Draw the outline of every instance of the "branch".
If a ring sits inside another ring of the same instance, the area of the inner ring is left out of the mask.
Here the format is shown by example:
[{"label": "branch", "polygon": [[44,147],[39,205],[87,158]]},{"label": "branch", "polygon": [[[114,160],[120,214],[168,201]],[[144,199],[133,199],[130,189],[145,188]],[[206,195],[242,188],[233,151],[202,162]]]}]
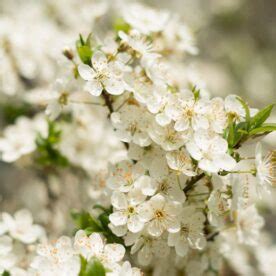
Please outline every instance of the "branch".
[{"label": "branch", "polygon": [[112,102],[108,93],[104,90],[102,94],[104,100],[107,107],[109,111],[109,113],[108,117],[110,117],[111,113],[113,113],[114,109],[113,110]]},{"label": "branch", "polygon": [[[103,98],[105,102],[105,104],[107,107],[109,111],[108,117],[109,119],[114,110],[112,103],[112,100],[110,99],[110,95],[104,90],[102,94]],[[127,151],[129,148],[129,144],[125,142],[122,142],[124,145]]]},{"label": "branch", "polygon": [[184,189],[182,190],[186,193],[191,189],[193,188],[194,184],[204,177],[206,175],[203,173],[200,174],[191,178],[190,180],[186,181],[186,185]]}]

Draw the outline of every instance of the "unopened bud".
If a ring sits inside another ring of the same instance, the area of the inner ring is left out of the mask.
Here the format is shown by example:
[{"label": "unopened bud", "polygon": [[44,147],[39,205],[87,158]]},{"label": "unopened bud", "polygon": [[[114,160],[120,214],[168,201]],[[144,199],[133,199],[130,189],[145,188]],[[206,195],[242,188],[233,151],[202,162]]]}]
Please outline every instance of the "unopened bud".
[{"label": "unopened bud", "polygon": [[74,55],[73,51],[69,48],[64,48],[63,53],[63,54],[67,59],[72,60],[73,60],[74,56]]}]

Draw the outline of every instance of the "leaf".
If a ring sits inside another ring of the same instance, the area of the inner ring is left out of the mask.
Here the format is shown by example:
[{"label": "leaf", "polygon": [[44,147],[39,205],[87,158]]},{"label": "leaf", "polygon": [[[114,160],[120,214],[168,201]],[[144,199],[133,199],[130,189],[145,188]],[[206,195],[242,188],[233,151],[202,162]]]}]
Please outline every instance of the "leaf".
[{"label": "leaf", "polygon": [[85,276],[105,276],[106,274],[105,269],[101,262],[98,260],[94,258],[93,259],[89,261],[87,265],[86,264]]},{"label": "leaf", "polygon": [[11,274],[9,272],[5,270],[1,275],[4,276],[10,276]]},{"label": "leaf", "polygon": [[228,129],[227,140],[230,147],[232,147],[234,145],[235,141],[235,135],[234,128],[234,124],[232,121],[229,125]]},{"label": "leaf", "polygon": [[243,107],[245,111],[246,117],[246,122],[249,122],[250,120],[250,111],[248,105],[241,97],[237,97],[237,99],[241,104]]},{"label": "leaf", "polygon": [[86,40],[84,40],[84,39],[80,33],[79,40],[77,40],[76,45],[77,52],[82,62],[86,64],[91,65],[91,59],[93,52],[91,49],[91,38],[92,34],[89,34]]},{"label": "leaf", "polygon": [[263,124],[261,127],[257,128],[254,129],[249,132],[249,134],[250,136],[262,133],[273,132],[271,131],[276,131],[276,124]]},{"label": "leaf", "polygon": [[58,143],[60,142],[61,136],[61,130],[58,129],[56,123],[52,121],[48,121],[48,133],[47,137],[45,137],[40,133],[37,134],[36,141],[37,149],[35,155],[36,153],[35,159],[38,164],[44,166],[56,166],[65,167],[69,165],[69,162],[67,158],[61,154],[57,148]]},{"label": "leaf", "polygon": [[266,107],[258,112],[255,116],[251,118],[250,123],[250,130],[252,130],[261,126],[267,119],[269,117],[274,106],[274,104],[271,104]]},{"label": "leaf", "polygon": [[117,18],[115,22],[114,23],[113,27],[116,32],[122,31],[126,33],[128,33],[129,32],[131,27],[130,26],[129,24],[125,22],[122,18]]},{"label": "leaf", "polygon": [[88,47],[90,46],[85,45],[83,46],[81,46],[77,47],[77,51],[80,58],[83,63],[86,64],[91,65],[92,50]]},{"label": "leaf", "polygon": [[84,211],[80,212],[72,211],[71,213],[71,217],[72,217],[76,225],[77,229],[89,229],[90,234],[91,233],[96,232],[102,232],[103,230],[103,228],[101,226],[88,212]]}]

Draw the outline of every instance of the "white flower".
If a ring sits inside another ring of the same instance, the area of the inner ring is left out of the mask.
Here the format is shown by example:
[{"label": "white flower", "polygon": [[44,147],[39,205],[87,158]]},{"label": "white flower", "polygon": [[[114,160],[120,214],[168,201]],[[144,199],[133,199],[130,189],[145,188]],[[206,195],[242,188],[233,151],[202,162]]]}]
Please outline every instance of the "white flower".
[{"label": "white flower", "polygon": [[55,244],[40,244],[37,248],[37,252],[38,256],[36,256],[31,264],[31,266],[39,275],[43,276],[47,276],[51,275],[56,276],[77,276],[79,272],[80,268],[80,260],[72,247],[72,243],[69,237],[64,236],[59,238]]},{"label": "white flower", "polygon": [[148,223],[147,226],[147,230],[149,234],[155,237],[160,237],[165,230],[173,233],[179,231],[180,225],[178,218],[179,213],[181,212],[181,208],[179,203],[167,201],[164,196],[158,194],[153,196],[150,200],[143,204],[139,210],[139,215],[141,220]]},{"label": "white flower", "polygon": [[196,174],[193,167],[192,159],[184,148],[179,149],[181,150],[169,152],[166,155],[166,157],[169,167],[172,169],[182,173],[185,175],[190,176],[195,176]]},{"label": "white flower", "polygon": [[145,197],[139,189],[133,189],[129,192],[128,197],[123,193],[116,191],[112,193],[111,202],[114,208],[112,214],[110,214],[109,218],[111,222],[114,226],[118,226],[127,225],[128,230],[134,233],[140,232],[144,226],[144,222],[140,220],[138,212],[139,205],[145,200],[146,196]]},{"label": "white flower", "polygon": [[202,212],[197,211],[193,206],[188,206],[183,209],[180,217],[181,227],[179,232],[175,233],[169,233],[168,240],[168,246],[174,246],[177,254],[183,257],[188,253],[189,246],[194,249],[203,249],[206,244],[206,240],[203,232],[205,217]]},{"label": "white flower", "polygon": [[209,124],[211,129],[217,133],[223,133],[223,132],[227,126],[227,114],[224,107],[224,102],[222,98],[217,97],[210,100],[209,109],[207,116],[209,120]]},{"label": "white flower", "polygon": [[36,145],[35,141],[37,132],[41,132],[43,136],[47,130],[47,125],[46,120],[39,115],[37,115],[34,119],[30,119],[25,117],[19,117],[14,125],[9,126],[5,128],[4,133],[4,137],[0,139],[0,152],[2,152],[2,160],[6,162],[14,162],[22,156],[28,154],[32,152],[36,149]]},{"label": "white flower", "polygon": [[208,219],[211,224],[215,226],[221,226],[223,225],[225,221],[225,217],[230,209],[229,203],[227,199],[220,190],[214,190],[211,194],[208,200],[208,208],[209,210],[208,215]]},{"label": "white flower", "polygon": [[237,213],[237,217],[236,221],[237,231],[238,238],[241,243],[243,243],[254,246],[258,244],[259,234],[260,236],[260,231],[264,224],[264,220],[258,213],[254,205],[252,205],[248,207],[248,208],[240,210]]},{"label": "white flower", "polygon": [[273,186],[271,187],[276,187],[276,151],[273,151],[264,158],[262,156],[262,148],[261,143],[258,143],[256,147],[256,163],[257,177],[261,186],[264,187],[266,183],[267,184]]},{"label": "white flower", "polygon": [[148,146],[151,144],[151,140],[147,132],[150,124],[150,118],[149,113],[145,109],[132,105],[128,105],[124,107],[118,112],[114,112],[111,114],[111,118],[113,125],[116,129],[116,133],[120,140],[127,143],[132,142],[142,147]]},{"label": "white flower", "polygon": [[134,3],[132,4],[124,5],[123,12],[123,17],[125,21],[129,24],[135,29],[142,33],[147,35],[151,33],[152,32],[158,32],[163,30],[168,20],[169,16],[170,15],[166,12],[162,11],[157,11],[151,8],[150,8],[138,3]]},{"label": "white flower", "polygon": [[180,176],[178,176],[174,173],[170,173],[170,174],[158,176],[153,177],[152,182],[152,188],[154,189],[155,193],[162,195],[167,199],[181,203],[185,202],[186,198],[183,188],[184,184]]},{"label": "white flower", "polygon": [[125,254],[125,249],[122,245],[118,244],[105,244],[105,243],[102,237],[99,233],[94,233],[87,237],[84,230],[79,230],[76,234],[74,244],[75,249],[83,256],[88,259],[92,257],[96,258],[103,264],[105,268],[111,270],[111,274],[107,273],[107,275],[113,275],[112,272],[120,271],[120,265],[118,264],[123,258]]},{"label": "white flower", "polygon": [[119,70],[119,66],[114,62],[108,62],[106,56],[102,52],[98,51],[93,54],[91,61],[93,68],[88,65],[84,64],[79,64],[78,69],[79,73],[82,78],[87,81],[85,88],[90,93],[94,96],[100,96],[104,88],[110,95],[118,95],[122,94],[125,90],[126,86],[125,82],[123,80],[123,73]]},{"label": "white flower", "polygon": [[139,178],[140,177],[144,175],[145,170],[141,165],[140,163],[133,164],[132,162],[128,161],[122,161],[113,166],[110,169],[110,176],[107,181],[108,186],[113,190],[117,190],[121,192],[129,192],[135,185],[135,183]]},{"label": "white flower", "polygon": [[65,78],[60,78],[58,79],[57,79],[52,89],[47,96],[47,103],[48,101],[47,107],[45,112],[49,117],[51,120],[55,120],[60,114],[65,107],[69,104],[70,97],[72,96],[72,93],[77,91],[77,86],[76,88],[75,82],[69,80]]},{"label": "white flower", "polygon": [[191,136],[191,133],[189,129],[185,131],[181,132],[176,131],[171,124],[164,127],[162,127],[156,124],[153,124],[152,128],[149,129],[149,134],[152,140],[159,145],[166,151],[171,151],[179,149],[182,146],[186,143]]},{"label": "white flower", "polygon": [[4,223],[7,228],[8,233],[15,239],[17,239],[26,244],[32,243],[39,239],[43,238],[45,234],[44,230],[41,226],[34,224],[33,223],[33,219],[31,213],[27,210],[23,209],[18,211],[17,211],[13,217],[9,214],[8,213],[4,213],[2,214],[2,218]]},{"label": "white flower", "polygon": [[1,274],[6,270],[10,270],[15,264],[17,260],[16,256],[12,253],[13,246],[12,241],[12,239],[8,236],[4,235],[0,237],[0,274]]},{"label": "white flower", "polygon": [[146,266],[150,264],[151,264],[154,259],[154,258],[158,258],[159,260],[167,257],[170,251],[170,249],[167,244],[167,239],[163,236],[156,238],[151,237],[146,234],[137,237],[137,234],[131,234],[133,235],[132,239],[133,241],[131,249],[131,254],[134,254],[138,252],[138,262],[142,265]]},{"label": "white flower", "polygon": [[143,276],[143,274],[140,269],[139,269],[135,267],[131,267],[131,264],[127,261],[125,262],[124,262],[120,269],[120,270],[116,276],[118,275],[119,276]]},{"label": "white flower", "polygon": [[229,171],[234,167],[236,163],[234,159],[227,153],[228,147],[227,141],[217,135],[213,135],[203,130],[195,133],[194,136],[194,140],[185,144],[188,151],[194,159],[198,160],[198,167],[203,170],[209,172],[216,173],[221,169]]},{"label": "white flower", "polygon": [[200,99],[196,101],[193,93],[188,90],[184,90],[178,94],[171,97],[171,99],[166,107],[166,115],[175,121],[175,125],[174,126],[175,130],[180,131],[184,131],[191,127],[195,130],[200,129],[206,129],[210,126],[207,118],[205,114],[207,113],[209,107],[207,101]]},{"label": "white flower", "polygon": [[[235,119],[239,121],[243,121],[245,119],[246,113],[244,108],[239,100],[237,95],[228,95],[225,99],[225,109],[227,113]],[[255,115],[257,111],[256,109],[251,109],[250,107],[250,116],[254,116]]]},{"label": "white flower", "polygon": [[148,59],[148,58],[153,59],[157,58],[159,55],[155,53],[152,52],[152,46],[145,36],[141,35],[140,33],[135,30],[132,30],[129,34],[123,33],[125,32],[121,31],[120,30],[118,34],[123,43],[127,44],[130,47],[135,51],[137,56],[140,57]]},{"label": "white flower", "polygon": [[166,25],[166,26],[163,33],[164,41],[164,47],[163,45],[165,52],[166,50],[170,53],[178,53],[182,54],[186,52],[193,55],[198,53],[198,50],[195,45],[195,41],[192,33],[188,27],[180,21],[178,16],[172,16]]}]

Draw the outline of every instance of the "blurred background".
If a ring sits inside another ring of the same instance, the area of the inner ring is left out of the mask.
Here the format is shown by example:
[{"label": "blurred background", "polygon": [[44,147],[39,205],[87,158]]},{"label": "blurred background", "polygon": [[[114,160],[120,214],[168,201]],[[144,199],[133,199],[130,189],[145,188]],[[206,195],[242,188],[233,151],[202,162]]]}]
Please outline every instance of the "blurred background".
[{"label": "blurred background", "polygon": [[[144,2],[158,8],[167,9],[181,15],[182,20],[194,31],[199,51],[197,56],[189,58],[195,68],[206,82],[210,92],[214,95],[225,96],[229,94],[237,94],[243,96],[248,101],[250,106],[259,108],[276,101],[276,0],[149,0]],[[95,26],[107,8],[107,1],[83,0],[0,0],[0,126],[2,132],[6,126],[14,122],[18,116],[32,114],[33,111],[27,96],[38,91],[47,91],[59,72],[62,61],[62,48],[73,45],[79,33],[87,32]],[[81,208],[87,199],[80,200],[87,189],[79,182],[85,182],[74,173],[65,172],[57,177],[47,178],[46,186],[41,178],[27,170],[20,163],[15,166],[0,162],[0,211],[7,210],[11,213],[24,206],[32,210],[37,221],[48,226],[48,230],[58,235],[70,230],[69,224],[70,218],[68,211],[72,208]],[[271,197],[262,206],[267,222],[267,228],[276,241],[276,201]],[[276,148],[276,134],[270,134],[264,139],[266,149]],[[271,119],[276,123],[276,115],[275,110]],[[58,179],[62,179],[62,187],[60,184]]]}]

